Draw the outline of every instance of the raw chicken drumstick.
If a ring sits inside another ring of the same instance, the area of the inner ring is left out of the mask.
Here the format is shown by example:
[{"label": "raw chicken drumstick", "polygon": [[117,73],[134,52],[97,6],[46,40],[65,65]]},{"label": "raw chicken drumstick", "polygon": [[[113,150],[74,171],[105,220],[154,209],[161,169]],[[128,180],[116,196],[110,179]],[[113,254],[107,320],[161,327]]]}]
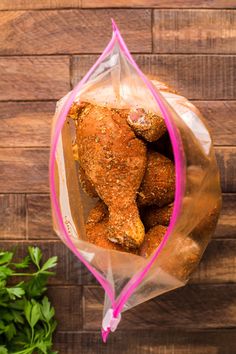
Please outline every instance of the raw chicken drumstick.
[{"label": "raw chicken drumstick", "polygon": [[118,244],[109,241],[108,236],[107,230],[108,216],[108,211],[106,205],[101,201],[99,201],[92,210],[91,210],[86,223],[86,233],[88,241],[98,246],[108,249],[123,251],[122,247]]},{"label": "raw chicken drumstick", "polygon": [[145,171],[146,161],[146,147],[144,142],[137,138],[125,119],[117,110],[86,103],[81,103],[78,107],[78,118],[76,126],[76,137],[78,148],[78,158],[80,165],[95,188],[97,193],[107,206],[109,213],[109,220],[107,224],[109,240],[119,244],[126,248],[138,248],[143,241],[145,231],[139,216],[139,212],[136,203],[136,193],[140,185]]},{"label": "raw chicken drumstick", "polygon": [[147,164],[146,171],[139,190],[138,195],[138,203],[140,207],[151,205],[157,205],[159,208],[170,203],[174,201],[175,185],[175,167],[172,161],[167,158],[161,154],[155,151],[149,150],[147,154]]},{"label": "raw chicken drumstick", "polygon": [[87,240],[91,243],[95,244],[97,246],[112,250],[116,250],[122,252],[126,252],[137,253],[137,249],[128,250],[123,248],[122,246],[117,243],[111,242],[108,238],[108,233],[107,224],[109,220],[108,209],[106,205],[100,199],[96,204],[91,210],[88,217],[86,224],[86,232]]}]

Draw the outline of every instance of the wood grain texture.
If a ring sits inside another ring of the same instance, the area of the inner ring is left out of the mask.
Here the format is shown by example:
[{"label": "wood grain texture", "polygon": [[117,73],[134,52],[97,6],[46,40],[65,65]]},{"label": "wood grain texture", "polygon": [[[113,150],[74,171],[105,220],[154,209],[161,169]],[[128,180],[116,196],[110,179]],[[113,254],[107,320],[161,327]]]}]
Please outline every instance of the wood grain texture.
[{"label": "wood grain texture", "polygon": [[55,308],[56,314],[55,316],[58,323],[57,330],[66,331],[78,331],[82,329],[83,316],[82,307],[82,288],[79,286],[62,286],[54,287],[50,286],[47,293]]},{"label": "wood grain texture", "polygon": [[[48,147],[50,144],[50,138],[52,118],[54,114],[56,103],[54,102],[35,102],[0,102],[0,120],[2,129],[0,131],[0,147]],[[196,105],[208,122],[213,138],[215,145],[236,145],[236,101],[193,101],[193,104]]]},{"label": "wood grain texture", "polygon": [[48,165],[49,153],[48,149],[36,149],[20,148],[16,149],[12,148],[0,148],[0,163],[1,167],[0,174],[0,191],[5,193],[9,193],[13,192],[16,193],[21,192],[21,193],[29,191],[32,192],[49,192],[48,179]]},{"label": "wood grain texture", "polygon": [[[23,100],[58,99],[65,95],[70,90],[69,81],[69,58],[65,56],[55,56],[51,57],[47,56],[43,57],[38,57],[0,57],[0,73],[1,81],[0,100]],[[18,45],[20,47],[19,42]]]},{"label": "wood grain texture", "polygon": [[0,121],[1,125],[0,134],[0,147],[40,147],[49,146],[50,142],[50,138],[52,118],[55,110],[56,102],[0,102]]},{"label": "wood grain texture", "polygon": [[[131,51],[136,52],[151,52],[152,46],[151,39],[151,11],[146,9],[140,10],[137,9],[133,10],[98,10],[94,11],[73,9],[75,10],[70,10],[26,11],[0,12],[0,23],[2,24],[0,34],[0,54],[8,55],[27,54],[39,54],[98,53],[102,52],[110,39],[112,31],[111,18],[115,19],[120,27],[126,41]],[[137,42],[136,38],[140,39]]]},{"label": "wood grain texture", "polygon": [[159,8],[236,8],[235,0],[178,0],[174,1],[168,0],[160,0],[162,1],[154,0],[132,0],[128,2],[125,0],[111,0],[113,1],[105,0],[81,0],[82,4],[82,7],[88,7],[92,8],[105,7],[145,7],[150,8],[148,7]]},{"label": "wood grain texture", "polygon": [[[0,148],[0,163],[1,167],[0,174],[0,193],[47,193],[49,192],[48,171],[49,149],[45,148]],[[221,186],[223,192],[236,192],[236,147],[229,148],[225,147],[217,147],[215,150],[221,176]]]},{"label": "wood grain texture", "polygon": [[219,145],[236,145],[236,101],[193,101],[192,103],[198,108],[203,115],[209,125],[210,131],[212,134],[214,144]]},{"label": "wood grain texture", "polygon": [[58,239],[53,229],[52,224],[51,208],[50,203],[50,197],[47,195],[43,195],[31,194],[27,196],[27,238],[32,240],[42,239],[42,238],[46,240],[51,239]]},{"label": "wood grain texture", "polygon": [[236,190],[236,152],[235,148],[219,147],[215,149],[216,153],[216,156],[218,164],[220,170],[221,186],[223,193],[224,191],[231,192],[235,192]]},{"label": "wood grain texture", "polygon": [[[223,284],[207,286],[208,285],[196,285],[190,284],[155,298],[132,309],[124,313],[121,322],[119,326],[120,330],[141,329],[147,330],[161,328],[180,329],[212,329],[228,327],[236,327],[236,284],[230,284],[227,285]],[[98,330],[101,324],[102,314],[103,290],[98,287],[84,287],[84,330]]]},{"label": "wood grain texture", "polygon": [[192,332],[187,329],[183,330],[171,330],[163,331],[161,326],[154,330],[118,331],[110,336],[108,342],[104,345],[102,342],[100,332],[86,332],[72,333],[58,332],[55,339],[55,348],[62,354],[92,354],[96,353],[103,354],[178,354],[232,354],[236,352],[236,343],[235,341],[236,331],[232,329],[216,331],[211,330],[197,331]]},{"label": "wood grain texture", "polygon": [[0,10],[18,10],[39,9],[51,9],[73,7],[78,8],[76,7],[81,7],[81,0],[39,0],[35,1],[29,0],[1,0],[0,5]]},{"label": "wood grain texture", "polygon": [[216,230],[215,234],[215,238],[235,238],[236,236],[236,195],[234,194],[224,194],[223,197],[222,204],[222,208],[219,221]]},{"label": "wood grain texture", "polygon": [[26,211],[25,194],[2,194],[0,197],[0,239],[21,239],[25,238],[26,234]]},{"label": "wood grain texture", "polygon": [[76,8],[82,7],[85,8],[106,8],[104,7],[113,8],[136,8],[134,7],[141,8],[236,8],[235,1],[236,0],[177,0],[174,2],[170,0],[164,0],[160,1],[154,0],[132,0],[128,2],[124,0],[57,0],[39,0],[35,1],[27,0],[1,0],[0,5],[0,10],[20,10],[33,9]]},{"label": "wood grain texture", "polygon": [[[191,279],[191,283],[198,284],[215,284],[236,282],[236,240],[213,240],[209,245],[203,258],[200,264],[197,268]],[[38,240],[18,241],[17,246],[18,246],[17,253],[19,257],[21,257],[26,254],[27,248],[30,245],[37,245],[42,248],[45,258],[52,256],[57,255],[59,259],[56,276],[51,279],[51,284],[69,285],[73,284],[77,285],[84,284],[96,284],[96,281],[93,277],[81,263],[61,241],[49,241],[47,242]],[[15,241],[8,242],[3,240],[0,244],[0,248],[9,249],[16,246]]]},{"label": "wood grain texture", "polygon": [[154,10],[154,24],[153,33],[154,37],[153,41],[155,53],[217,53],[232,54],[236,53],[236,44],[235,40],[236,28],[236,12],[227,10],[181,10]]},{"label": "wood grain texture", "polygon": [[[236,56],[230,55],[168,55],[161,54],[157,55],[135,55],[134,58],[145,74],[152,78],[157,78],[175,88],[181,94],[189,99],[204,100],[232,100],[236,98],[236,85],[234,85],[236,65]],[[72,84],[74,85],[85,75],[98,56],[82,55],[73,57],[72,72]]]},{"label": "wood grain texture", "polygon": [[235,240],[212,240],[208,246],[199,265],[191,277],[190,282],[193,283],[211,283],[236,282],[236,244]]}]

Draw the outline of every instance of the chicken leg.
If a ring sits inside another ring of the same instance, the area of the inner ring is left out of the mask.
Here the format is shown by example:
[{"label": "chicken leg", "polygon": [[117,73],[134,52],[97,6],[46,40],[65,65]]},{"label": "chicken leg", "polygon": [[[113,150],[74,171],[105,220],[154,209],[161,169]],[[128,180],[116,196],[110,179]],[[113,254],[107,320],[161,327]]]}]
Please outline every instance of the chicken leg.
[{"label": "chicken leg", "polygon": [[78,147],[78,157],[80,165],[83,169],[95,188],[99,196],[107,206],[109,211],[108,232],[108,237],[110,241],[117,243],[128,249],[139,247],[143,241],[145,231],[141,221],[136,203],[136,193],[140,185],[145,172],[146,160],[146,144],[136,137],[123,114],[119,114],[119,110],[82,103],[82,108],[78,109],[79,113],[76,129],[76,136]]}]

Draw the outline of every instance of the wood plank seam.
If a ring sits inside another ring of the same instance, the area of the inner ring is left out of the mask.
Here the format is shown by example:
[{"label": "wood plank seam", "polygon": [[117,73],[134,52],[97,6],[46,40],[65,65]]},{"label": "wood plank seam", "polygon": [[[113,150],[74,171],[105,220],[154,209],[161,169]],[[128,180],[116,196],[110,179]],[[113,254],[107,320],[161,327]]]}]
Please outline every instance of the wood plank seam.
[{"label": "wood plank seam", "polygon": [[[80,9],[93,10],[98,9],[105,10],[120,9],[124,10],[139,9],[139,10],[144,9],[152,9],[175,10],[180,10],[184,9],[197,10],[214,10],[218,11],[223,10],[235,10],[236,6],[231,0],[232,5],[224,6],[219,6],[217,5],[213,6],[207,5],[207,7],[205,6],[195,6],[197,5],[191,6],[188,5],[184,6],[174,6],[176,5],[168,6],[158,6],[160,7],[154,6],[119,6],[94,6],[94,7],[83,5],[83,0],[81,0],[81,5],[79,4],[75,6],[53,7],[40,7],[36,8],[28,7],[17,8],[17,7],[6,8],[0,7],[0,11],[2,12],[19,11],[35,11],[35,12],[39,11],[62,10],[71,10]],[[4,6],[1,3],[0,6]]]}]

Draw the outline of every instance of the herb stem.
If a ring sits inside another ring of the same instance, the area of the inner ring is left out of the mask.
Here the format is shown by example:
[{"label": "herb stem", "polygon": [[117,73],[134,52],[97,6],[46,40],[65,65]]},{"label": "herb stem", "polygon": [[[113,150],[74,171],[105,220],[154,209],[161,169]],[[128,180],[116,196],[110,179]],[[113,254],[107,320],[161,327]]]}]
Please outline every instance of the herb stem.
[{"label": "herb stem", "polygon": [[33,344],[34,336],[34,327],[31,327],[31,346]]},{"label": "herb stem", "polygon": [[32,350],[36,348],[35,344],[32,348],[32,345],[31,347],[27,349],[27,348],[23,350],[16,352],[12,353],[15,354],[23,354],[32,353]]},{"label": "herb stem", "polygon": [[13,277],[18,276],[28,276],[32,277],[38,274],[36,273],[30,273],[32,274],[28,273],[13,273],[9,276],[15,276]]}]

